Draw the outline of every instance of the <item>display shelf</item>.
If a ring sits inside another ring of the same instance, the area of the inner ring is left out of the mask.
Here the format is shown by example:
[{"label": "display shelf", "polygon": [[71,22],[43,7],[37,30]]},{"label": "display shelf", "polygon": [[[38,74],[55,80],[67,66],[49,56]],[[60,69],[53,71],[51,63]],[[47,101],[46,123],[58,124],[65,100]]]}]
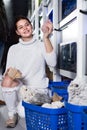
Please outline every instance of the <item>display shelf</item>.
[{"label": "display shelf", "polygon": [[66,17],[66,18],[59,22],[60,28],[67,24],[67,23],[71,23],[69,22],[73,20],[77,17],[77,9],[76,9],[71,13]]}]

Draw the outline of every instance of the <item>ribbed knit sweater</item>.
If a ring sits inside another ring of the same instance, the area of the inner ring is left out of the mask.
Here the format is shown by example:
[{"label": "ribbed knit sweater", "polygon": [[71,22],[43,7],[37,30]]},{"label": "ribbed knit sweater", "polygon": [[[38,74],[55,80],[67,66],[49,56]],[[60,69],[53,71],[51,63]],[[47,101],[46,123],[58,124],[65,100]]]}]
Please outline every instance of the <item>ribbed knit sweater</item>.
[{"label": "ribbed knit sweater", "polygon": [[7,59],[6,69],[10,68],[8,67],[13,67],[20,70],[22,72],[22,76],[23,78],[21,79],[24,84],[29,86],[31,88],[47,88],[48,86],[49,79],[46,76],[45,68],[46,64],[53,67],[56,65],[56,55],[54,51],[54,49],[52,52],[48,53],[46,53],[45,47],[43,42],[42,42],[38,40],[34,37],[33,38],[31,41],[27,42],[25,42],[21,39],[19,39],[19,42],[17,44],[13,45],[10,47],[8,52]]}]

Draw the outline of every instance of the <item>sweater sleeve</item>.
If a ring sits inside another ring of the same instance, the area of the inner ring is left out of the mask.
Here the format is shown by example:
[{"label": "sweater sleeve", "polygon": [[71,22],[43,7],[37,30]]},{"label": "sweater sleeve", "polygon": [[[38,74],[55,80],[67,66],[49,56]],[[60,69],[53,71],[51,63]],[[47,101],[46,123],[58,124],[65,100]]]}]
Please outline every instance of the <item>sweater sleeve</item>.
[{"label": "sweater sleeve", "polygon": [[52,52],[48,53],[46,53],[45,57],[47,65],[52,66],[50,67],[55,67],[56,65],[57,58],[56,57],[56,52],[55,54],[54,49]]},{"label": "sweater sleeve", "polygon": [[48,53],[47,53],[43,42],[40,44],[42,45],[41,49],[46,62],[48,66],[53,67],[55,67],[57,63],[57,56],[55,50],[54,52],[54,48],[52,52]]},{"label": "sweater sleeve", "polygon": [[15,67],[15,65],[14,54],[15,54],[13,50],[13,47],[11,46],[8,51],[7,58],[6,66],[6,70],[10,67]]}]

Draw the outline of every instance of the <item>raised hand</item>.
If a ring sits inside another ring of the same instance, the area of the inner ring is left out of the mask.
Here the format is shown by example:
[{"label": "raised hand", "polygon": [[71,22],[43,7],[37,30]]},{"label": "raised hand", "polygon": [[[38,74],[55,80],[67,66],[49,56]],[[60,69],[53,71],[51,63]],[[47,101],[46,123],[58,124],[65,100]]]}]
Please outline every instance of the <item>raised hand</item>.
[{"label": "raised hand", "polygon": [[52,33],[53,29],[53,25],[51,21],[50,20],[48,20],[46,21],[45,22],[42,26],[42,29],[41,27],[44,37],[47,37]]}]

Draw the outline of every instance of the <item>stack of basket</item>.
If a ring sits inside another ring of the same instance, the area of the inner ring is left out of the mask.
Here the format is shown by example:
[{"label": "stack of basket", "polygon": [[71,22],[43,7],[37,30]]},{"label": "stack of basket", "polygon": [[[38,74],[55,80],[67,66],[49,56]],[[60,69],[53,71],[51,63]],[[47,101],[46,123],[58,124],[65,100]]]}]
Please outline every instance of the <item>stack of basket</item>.
[{"label": "stack of basket", "polygon": [[51,90],[53,95],[53,93],[57,93],[58,95],[63,97],[63,101],[68,101],[68,91],[67,90],[70,83],[70,81],[64,81],[60,82],[50,82],[49,87]]}]

